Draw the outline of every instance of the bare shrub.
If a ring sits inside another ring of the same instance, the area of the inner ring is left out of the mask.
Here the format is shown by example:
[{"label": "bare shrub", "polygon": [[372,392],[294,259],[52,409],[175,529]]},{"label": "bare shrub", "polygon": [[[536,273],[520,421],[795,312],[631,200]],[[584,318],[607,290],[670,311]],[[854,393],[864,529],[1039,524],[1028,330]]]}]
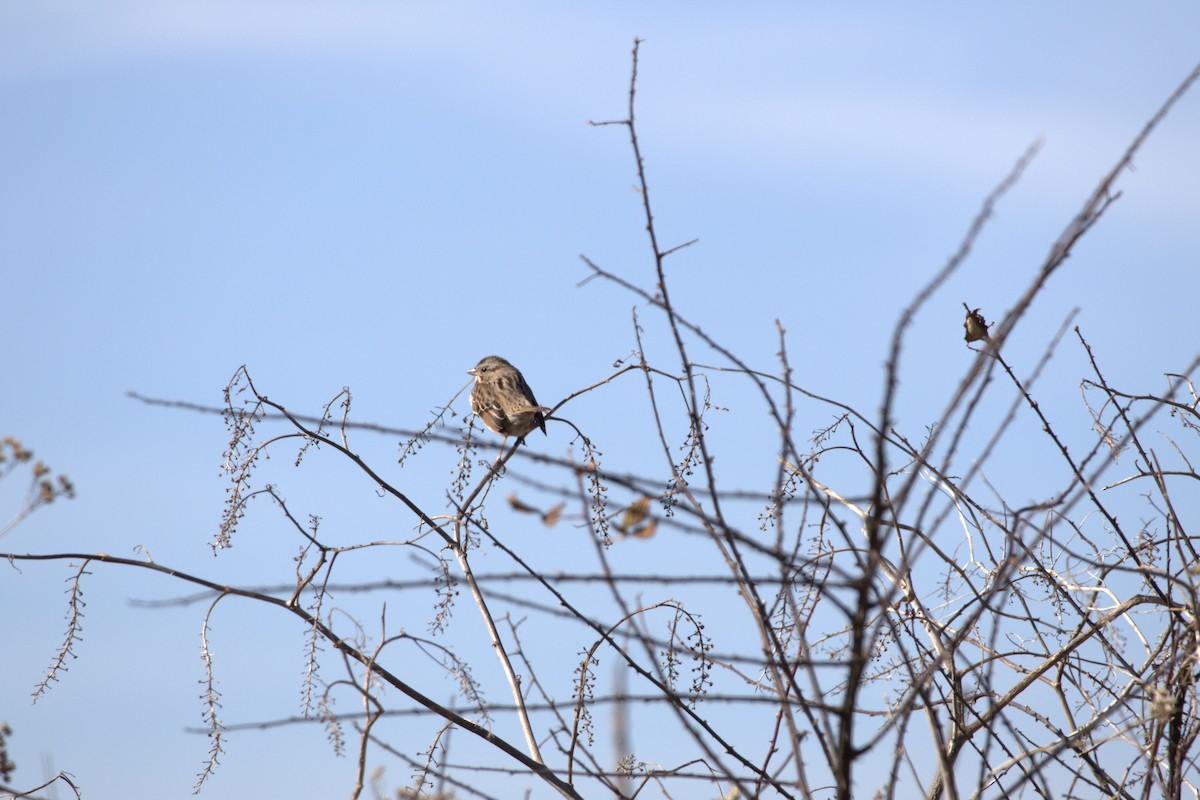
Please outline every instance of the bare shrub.
[{"label": "bare shrub", "polygon": [[[503,450],[470,419],[457,429],[444,409],[421,431],[398,432],[352,419],[350,390],[339,391],[320,414],[301,415],[270,399],[241,367],[226,389],[228,500],[211,546],[219,553],[235,546],[249,514],[278,514],[295,539],[294,581],[285,586],[228,586],[160,564],[96,554],[3,555],[74,561],[68,636],[38,692],[53,682],[73,644],[85,576],[100,565],[158,571],[201,591],[178,602],[203,602],[204,713],[211,746],[196,786],[201,787],[227,745],[208,634],[210,621],[235,600],[266,604],[299,622],[306,640],[300,724],[324,725],[332,746],[358,759],[354,796],[384,783],[371,764],[385,762],[413,776],[402,797],[492,796],[497,777],[528,788],[543,782],[564,796],[838,797],[1179,796],[1196,782],[1198,616],[1195,453],[1200,401],[1191,377],[1198,363],[1169,366],[1159,391],[1125,387],[1068,317],[1038,364],[1011,362],[1004,346],[1040,291],[1119,196],[1115,184],[1145,140],[1199,74],[1190,75],[1085,200],[1011,309],[1001,312],[971,297],[964,323],[970,361],[955,389],[917,431],[898,428],[895,412],[908,328],[966,259],[989,218],[1037,152],[1032,147],[987,197],[953,257],[916,292],[892,327],[879,408],[830,399],[794,378],[784,324],[778,323],[778,362],[767,369],[733,353],[676,304],[666,263],[689,245],[660,243],[635,116],[638,47],[635,42],[627,118],[598,124],[628,133],[649,240],[650,274],[632,279],[585,257],[587,280],[610,281],[636,298],[632,355],[555,405],[546,422],[572,443],[573,457],[552,457],[510,441]],[[334,545],[316,517],[297,514],[278,484],[259,478],[269,454],[308,470],[314,460],[347,468],[396,507],[412,535]],[[576,398],[609,391],[617,383],[638,382],[661,461],[611,468],[595,425],[570,415]],[[1006,498],[985,476],[1017,420],[1034,420],[1060,461],[1039,476],[1038,499]],[[440,502],[419,501],[357,450],[355,437],[401,433],[401,468],[416,469],[423,450],[443,448],[457,463]],[[1080,379],[1086,435],[1040,406],[1035,382],[1059,347],[1083,353],[1089,370]],[[547,571],[524,529],[584,532],[572,562]],[[774,439],[714,437],[715,421],[767,414]],[[628,542],[668,543],[681,557],[633,568],[612,549]],[[413,557],[413,578],[364,582],[360,570],[397,550]],[[726,406],[733,384],[752,388],[758,408]],[[419,741],[386,723],[415,718],[434,732]],[[747,489],[745,463],[771,478]],[[420,684],[432,664],[447,682]],[[454,704],[436,699],[450,684],[458,695]],[[374,599],[352,606],[344,598],[353,591]]]}]

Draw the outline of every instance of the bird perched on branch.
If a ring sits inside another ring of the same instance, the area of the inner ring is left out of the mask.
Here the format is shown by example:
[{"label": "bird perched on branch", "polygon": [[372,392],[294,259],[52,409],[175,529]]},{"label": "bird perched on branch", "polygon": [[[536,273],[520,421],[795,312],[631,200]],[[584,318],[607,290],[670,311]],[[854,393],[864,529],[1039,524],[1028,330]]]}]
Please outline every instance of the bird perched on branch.
[{"label": "bird perched on branch", "polygon": [[551,410],[538,404],[532,391],[520,371],[502,357],[492,355],[484,358],[467,373],[476,379],[470,395],[471,408],[487,427],[505,437],[516,436],[520,443],[524,443],[524,437],[536,427],[546,433],[544,414]]}]

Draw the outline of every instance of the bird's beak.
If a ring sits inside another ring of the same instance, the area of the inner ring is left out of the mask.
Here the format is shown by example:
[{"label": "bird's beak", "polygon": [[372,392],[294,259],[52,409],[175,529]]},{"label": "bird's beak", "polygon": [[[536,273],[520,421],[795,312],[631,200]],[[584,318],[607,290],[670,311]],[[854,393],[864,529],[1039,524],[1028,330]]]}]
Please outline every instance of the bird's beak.
[{"label": "bird's beak", "polygon": [[477,376],[476,370],[473,368],[469,370],[468,369],[467,374],[473,376]]}]

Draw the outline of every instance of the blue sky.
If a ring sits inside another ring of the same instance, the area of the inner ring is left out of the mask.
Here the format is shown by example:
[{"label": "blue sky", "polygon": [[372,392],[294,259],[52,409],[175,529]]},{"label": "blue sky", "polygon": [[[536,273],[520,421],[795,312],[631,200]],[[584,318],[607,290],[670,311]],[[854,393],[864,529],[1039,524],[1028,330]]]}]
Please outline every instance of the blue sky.
[{"label": "blue sky", "polygon": [[[907,341],[899,421],[918,437],[970,363],[960,337],[963,300],[996,319],[1017,300],[1055,239],[1152,113],[1200,60],[1200,8],[1193,3],[952,5],[697,4],[118,2],[95,6],[49,2],[0,9],[0,221],[5,316],[10,328],[0,426],[77,484],[78,499],[44,509],[3,539],[2,551],[136,553],[233,581],[287,580],[295,547],[268,514],[217,560],[208,551],[225,492],[218,470],[226,438],[220,419],[140,405],[126,391],[213,405],[242,363],[269,397],[308,413],[349,385],[357,419],[416,429],[466,382],[465,370],[493,351],[513,360],[547,405],[605,376],[632,348],[631,295],[586,277],[580,254],[644,286],[653,282],[628,142],[621,128],[586,124],[625,116],[632,38],[642,37],[639,126],[662,242],[700,241],[668,262],[679,308],[753,365],[773,367],[777,318],[786,326],[797,381],[810,390],[874,411],[890,328],[912,295],[953,253],[983,199],[1035,140],[1044,146],[1018,185],[1005,197],[967,264],[924,308]],[[40,782],[43,758],[76,775],[88,798],[186,795],[206,753],[206,739],[182,731],[199,723],[199,609],[144,611],[126,601],[176,596],[180,588],[158,579],[95,567],[79,657],[47,697],[31,708],[27,699],[62,637],[66,563],[6,567],[0,586],[6,656],[0,662],[0,718],[11,723],[19,786]],[[1115,382],[1149,392],[1194,358],[1200,241],[1200,95],[1178,105],[1118,184],[1124,194],[1041,296],[1008,346],[1028,370],[1071,309]],[[294,714],[301,666],[299,636],[258,608],[220,619],[229,722]],[[239,734],[208,792],[223,797],[335,795],[348,790],[352,764],[332,757],[319,730]],[[407,530],[355,477],[317,466],[283,474],[292,497],[355,540]],[[638,470],[654,456],[644,429],[611,411],[638,403],[639,386],[629,381],[574,403],[571,417],[598,434],[613,468]],[[1043,385],[1051,408],[1078,420],[1083,356],[1066,346]],[[453,453],[441,453],[402,474],[419,501],[440,504]],[[741,387],[714,399],[732,409],[713,437],[740,438],[766,424]],[[671,366],[669,341],[650,310],[640,307],[652,354]],[[361,450],[394,472],[396,441],[362,437]],[[283,751],[312,772],[261,775],[261,761]],[[1020,468],[1008,490],[1036,498],[1041,480]],[[771,471],[747,460],[733,482],[751,486]],[[559,456],[571,451],[566,432],[533,443]],[[534,547],[550,567],[573,553],[551,544]],[[0,484],[4,508],[15,508],[24,487]],[[816,430],[831,419],[827,408],[799,427]],[[407,774],[393,765],[393,789]]]}]

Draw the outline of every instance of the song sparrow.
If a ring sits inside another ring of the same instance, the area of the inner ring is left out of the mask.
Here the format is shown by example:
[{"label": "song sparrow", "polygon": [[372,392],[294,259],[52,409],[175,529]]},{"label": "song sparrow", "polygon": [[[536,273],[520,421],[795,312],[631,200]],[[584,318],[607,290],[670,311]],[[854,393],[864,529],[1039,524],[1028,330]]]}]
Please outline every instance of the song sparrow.
[{"label": "song sparrow", "polygon": [[468,373],[476,379],[470,395],[471,409],[488,428],[504,436],[516,436],[521,443],[536,426],[546,433],[544,413],[551,410],[539,405],[520,371],[503,358],[494,355],[485,357]]}]

